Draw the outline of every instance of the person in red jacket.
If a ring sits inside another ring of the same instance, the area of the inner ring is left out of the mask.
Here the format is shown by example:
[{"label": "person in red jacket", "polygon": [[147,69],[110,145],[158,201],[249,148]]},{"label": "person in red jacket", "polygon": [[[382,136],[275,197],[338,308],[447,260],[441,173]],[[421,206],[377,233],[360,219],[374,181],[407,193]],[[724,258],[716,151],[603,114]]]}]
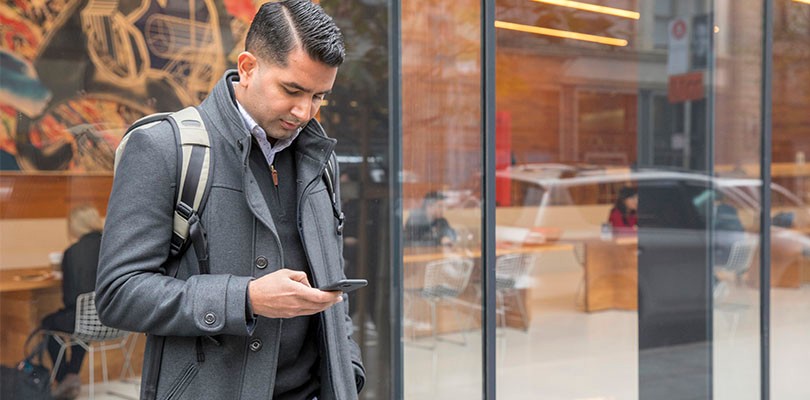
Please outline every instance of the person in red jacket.
[{"label": "person in red jacket", "polygon": [[638,194],[636,189],[631,187],[624,187],[620,189],[618,197],[614,206],[611,210],[609,216],[609,222],[613,228],[614,234],[622,234],[635,233],[638,225],[637,220]]}]

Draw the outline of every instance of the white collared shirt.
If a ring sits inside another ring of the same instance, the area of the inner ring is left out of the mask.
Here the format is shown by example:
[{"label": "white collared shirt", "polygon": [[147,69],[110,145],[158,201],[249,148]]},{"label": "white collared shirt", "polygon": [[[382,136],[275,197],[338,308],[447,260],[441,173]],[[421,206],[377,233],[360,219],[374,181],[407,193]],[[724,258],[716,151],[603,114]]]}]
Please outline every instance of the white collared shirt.
[{"label": "white collared shirt", "polygon": [[287,139],[277,141],[275,145],[271,145],[268,139],[265,130],[261,128],[242,106],[234,97],[234,100],[241,115],[245,126],[259,145],[269,167],[273,164],[275,155],[290,146],[300,133],[301,128],[297,129],[294,135]]}]

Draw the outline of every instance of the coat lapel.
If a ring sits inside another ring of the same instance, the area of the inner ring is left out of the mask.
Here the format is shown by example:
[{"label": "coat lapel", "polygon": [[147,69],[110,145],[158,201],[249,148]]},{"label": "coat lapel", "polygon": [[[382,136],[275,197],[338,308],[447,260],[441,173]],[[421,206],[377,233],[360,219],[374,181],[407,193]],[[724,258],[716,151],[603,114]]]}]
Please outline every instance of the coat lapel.
[{"label": "coat lapel", "polygon": [[295,152],[296,167],[297,173],[297,197],[299,200],[299,207],[301,206],[304,193],[309,184],[320,177],[331,154],[336,144],[336,140],[326,136],[318,121],[313,119],[307,124],[293,144]]},{"label": "coat lapel", "polygon": [[265,225],[268,229],[277,234],[277,231],[275,226],[266,200],[261,191],[250,167],[249,166],[245,166],[244,180],[243,185],[245,189],[245,197],[250,209],[256,218]]}]

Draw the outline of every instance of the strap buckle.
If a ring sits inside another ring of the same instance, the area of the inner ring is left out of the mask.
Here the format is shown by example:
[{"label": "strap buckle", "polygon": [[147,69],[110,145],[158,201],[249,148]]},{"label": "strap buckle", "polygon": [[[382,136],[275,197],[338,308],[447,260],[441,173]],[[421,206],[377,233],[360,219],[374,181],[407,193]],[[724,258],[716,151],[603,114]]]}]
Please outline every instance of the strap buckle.
[{"label": "strap buckle", "polygon": [[341,211],[337,216],[338,222],[337,229],[336,227],[337,233],[338,235],[342,235],[344,227],[345,216],[343,212]]}]

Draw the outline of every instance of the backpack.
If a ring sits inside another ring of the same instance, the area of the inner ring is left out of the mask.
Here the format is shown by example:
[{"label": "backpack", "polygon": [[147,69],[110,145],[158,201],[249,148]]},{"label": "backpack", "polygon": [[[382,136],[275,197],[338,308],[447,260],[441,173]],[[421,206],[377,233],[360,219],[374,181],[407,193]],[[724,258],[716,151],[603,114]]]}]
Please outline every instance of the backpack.
[{"label": "backpack", "polygon": [[[211,180],[210,164],[211,156],[210,138],[198,110],[194,107],[189,107],[173,113],[164,112],[152,114],[138,119],[127,129],[115,153],[114,174],[130,137],[129,133],[139,129],[145,129],[167,120],[172,126],[178,148],[178,165],[173,224],[173,233],[170,245],[172,257],[182,254],[193,243],[200,266],[200,273],[208,273],[208,247],[205,230],[202,225],[200,217],[210,190]],[[337,234],[342,235],[345,217],[339,206],[335,189],[336,183],[334,173],[337,156],[332,152],[322,175],[330,197],[334,217],[338,220]]]},{"label": "backpack", "polygon": [[[37,327],[28,337],[23,346],[25,357],[17,366],[0,366],[0,398],[5,399],[48,400],[52,400],[50,372],[43,362],[43,354],[46,349],[48,337],[47,333],[41,335],[42,329]],[[35,344],[29,352],[29,345],[36,336],[40,336],[40,341]]]}]

